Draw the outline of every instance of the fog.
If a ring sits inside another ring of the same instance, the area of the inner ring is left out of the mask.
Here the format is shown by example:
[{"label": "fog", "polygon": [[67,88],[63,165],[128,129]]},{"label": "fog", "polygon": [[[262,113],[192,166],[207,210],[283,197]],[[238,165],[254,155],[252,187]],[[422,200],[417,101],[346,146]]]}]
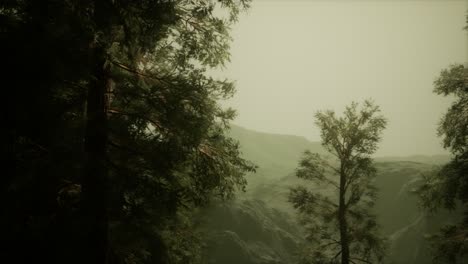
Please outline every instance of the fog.
[{"label": "fog", "polygon": [[[0,192],[0,232],[3,238],[1,263],[100,264],[344,264],[372,263],[389,264],[468,263],[468,0],[250,0],[66,1],[0,0],[0,24],[3,70],[5,121],[3,155],[6,159]],[[437,92],[450,94],[451,99],[433,93],[435,80]],[[338,118],[348,105],[345,119]]]},{"label": "fog", "polygon": [[389,122],[377,155],[411,155],[418,154],[431,155],[448,153],[441,147],[441,139],[436,136],[437,124],[450,103],[450,99],[432,93],[433,82],[441,70],[451,64],[467,62],[467,33],[463,30],[468,1],[254,1],[251,9],[241,17],[232,32],[231,61],[220,74],[236,81],[237,95],[223,104],[237,109],[238,116],[233,123],[257,131],[304,136],[312,141],[319,141],[319,131],[314,122],[314,113],[319,110],[333,109],[340,113],[349,102],[372,98],[380,107]]}]

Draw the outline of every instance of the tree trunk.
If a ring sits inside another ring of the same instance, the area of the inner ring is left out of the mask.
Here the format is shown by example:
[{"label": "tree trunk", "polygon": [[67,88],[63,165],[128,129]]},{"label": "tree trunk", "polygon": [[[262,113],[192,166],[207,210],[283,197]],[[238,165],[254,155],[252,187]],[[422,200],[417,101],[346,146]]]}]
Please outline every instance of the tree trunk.
[{"label": "tree trunk", "polygon": [[339,209],[338,216],[340,232],[341,250],[341,264],[349,264],[350,253],[349,252],[349,245],[348,232],[346,216],[346,211],[345,196],[346,192],[345,187],[346,181],[346,177],[342,165],[342,169],[340,174],[340,178],[339,201]]},{"label": "tree trunk", "polygon": [[112,80],[110,77],[110,70],[106,60],[105,52],[99,48],[94,49],[94,75],[89,86],[87,102],[87,113],[85,139],[84,143],[86,155],[86,161],[82,184],[82,209],[84,223],[83,238],[83,242],[84,252],[83,256],[85,263],[95,263],[103,264],[107,263],[108,247],[108,222],[106,197],[108,172],[106,162],[107,142],[108,138],[107,119],[107,115],[109,104],[109,91],[112,85]]}]

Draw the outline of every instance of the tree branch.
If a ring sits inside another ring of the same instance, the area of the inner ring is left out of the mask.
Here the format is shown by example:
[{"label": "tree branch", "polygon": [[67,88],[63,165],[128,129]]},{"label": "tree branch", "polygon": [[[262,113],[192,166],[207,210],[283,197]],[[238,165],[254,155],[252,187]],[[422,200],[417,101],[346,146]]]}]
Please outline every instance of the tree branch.
[{"label": "tree branch", "polygon": [[122,69],[140,76],[155,80],[168,84],[170,83],[161,78],[157,77],[153,75],[149,75],[141,72],[135,69],[133,69],[119,62],[112,60],[111,63]]},{"label": "tree branch", "polygon": [[325,248],[331,245],[338,244],[342,243],[339,241],[334,240],[334,241],[320,246],[320,248]]},{"label": "tree branch", "polygon": [[132,152],[134,154],[142,155],[143,153],[131,148],[127,146],[123,146],[116,143],[111,140],[108,140],[109,145],[116,148],[127,151]]},{"label": "tree branch", "polygon": [[359,258],[355,257],[350,257],[350,261],[351,259],[360,261],[364,263],[373,264],[371,262],[364,259]]},{"label": "tree branch", "polygon": [[111,108],[108,112],[112,114],[122,115],[133,116],[144,120],[150,123],[156,127],[161,130],[165,130],[164,129],[159,122],[138,113],[133,113],[123,112],[118,110],[112,109]]},{"label": "tree branch", "polygon": [[342,253],[342,250],[341,250],[332,258],[335,259]]}]

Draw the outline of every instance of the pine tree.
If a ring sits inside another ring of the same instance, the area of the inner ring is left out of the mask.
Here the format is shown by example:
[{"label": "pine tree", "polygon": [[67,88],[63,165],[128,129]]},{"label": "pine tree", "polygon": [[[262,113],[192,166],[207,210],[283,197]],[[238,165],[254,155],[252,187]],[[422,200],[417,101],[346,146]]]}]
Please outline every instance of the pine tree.
[{"label": "pine tree", "polygon": [[[194,209],[217,197],[224,199],[231,197],[236,189],[245,187],[244,174],[255,167],[240,157],[238,144],[223,134],[235,113],[232,109],[223,110],[217,100],[230,97],[235,92],[232,82],[210,78],[206,70],[224,64],[229,58],[229,27],[236,19],[239,12],[248,6],[248,1],[223,0],[171,1],[55,1],[44,1],[3,1],[0,6],[2,51],[5,64],[10,66],[5,73],[6,83],[12,83],[6,94],[8,156],[12,159],[8,166],[13,172],[4,180],[2,222],[6,237],[16,241],[35,241],[28,246],[11,244],[10,254],[17,257],[20,263],[44,258],[49,263],[98,263],[122,261],[126,263],[160,263],[164,262],[189,263],[196,258],[190,250],[195,250],[196,236],[181,234],[182,230],[192,232],[188,217]],[[215,15],[216,8],[225,8],[227,16]],[[19,254],[23,249],[38,253],[30,256]],[[183,258],[175,255],[185,251]]]}]

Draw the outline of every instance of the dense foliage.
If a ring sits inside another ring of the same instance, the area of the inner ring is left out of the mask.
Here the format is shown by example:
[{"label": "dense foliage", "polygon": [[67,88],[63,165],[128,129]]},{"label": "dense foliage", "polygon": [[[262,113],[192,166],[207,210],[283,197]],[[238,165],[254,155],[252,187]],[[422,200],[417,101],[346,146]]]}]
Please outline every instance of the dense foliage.
[{"label": "dense foliage", "polygon": [[301,223],[306,227],[308,244],[303,252],[302,263],[376,263],[381,262],[385,248],[384,241],[379,236],[377,223],[371,210],[375,202],[376,192],[373,181],[377,173],[370,155],[376,151],[381,132],[386,127],[386,120],[379,113],[379,107],[369,101],[365,101],[360,110],[358,103],[353,103],[346,108],[343,117],[336,117],[334,110],[316,113],[316,123],[321,130],[322,145],[335,159],[331,161],[324,158],[317,154],[306,151],[296,171],[297,177],[315,182],[322,191],[314,190],[301,186],[292,189],[288,199],[299,212]]},{"label": "dense foliage", "polygon": [[434,260],[438,263],[464,263],[468,257],[468,69],[462,65],[453,65],[449,68],[442,71],[439,78],[434,83],[435,85],[434,92],[441,95],[448,96],[454,96],[455,100],[441,120],[438,130],[438,134],[443,137],[444,147],[450,150],[453,155],[453,159],[438,171],[427,176],[424,183],[419,190],[424,207],[433,211],[441,207],[453,210],[454,209],[461,206],[465,212],[465,216],[463,221],[457,225],[452,225],[444,227],[439,234],[435,236],[434,253]]},{"label": "dense foliage", "polygon": [[241,10],[248,7],[248,1],[212,0],[108,1],[2,1],[0,5],[2,56],[6,68],[3,82],[7,84],[5,103],[6,121],[6,153],[9,158],[1,192],[2,197],[1,226],[4,239],[11,242],[6,249],[10,258],[20,263],[42,260],[51,263],[192,263],[201,262],[199,253],[201,246],[193,229],[192,211],[217,197],[223,199],[231,197],[237,188],[245,188],[245,172],[254,170],[254,166],[240,157],[238,144],[224,134],[235,111],[218,106],[218,100],[230,97],[234,91],[233,82],[210,78],[206,70],[224,64],[229,58],[229,27]]}]

